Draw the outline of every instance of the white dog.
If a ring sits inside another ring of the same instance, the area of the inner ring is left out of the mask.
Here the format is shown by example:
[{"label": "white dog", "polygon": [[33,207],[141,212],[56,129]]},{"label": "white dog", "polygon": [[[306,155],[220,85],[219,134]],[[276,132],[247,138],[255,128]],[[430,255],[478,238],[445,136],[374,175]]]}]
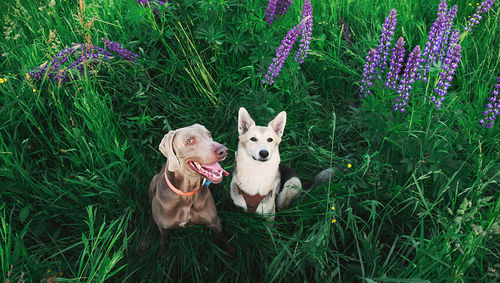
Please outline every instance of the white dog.
[{"label": "white dog", "polygon": [[[299,193],[302,188],[301,181],[293,170],[280,163],[279,147],[286,123],[286,112],[279,113],[266,127],[257,126],[243,106],[239,111],[238,123],[239,143],[236,155],[236,167],[232,177],[230,193],[235,204],[249,212],[264,215],[275,213],[276,209],[281,210],[286,209],[295,196]],[[333,176],[333,169],[329,168],[324,170],[317,175],[314,181],[310,183],[309,190],[318,181],[322,182],[327,181]]]}]

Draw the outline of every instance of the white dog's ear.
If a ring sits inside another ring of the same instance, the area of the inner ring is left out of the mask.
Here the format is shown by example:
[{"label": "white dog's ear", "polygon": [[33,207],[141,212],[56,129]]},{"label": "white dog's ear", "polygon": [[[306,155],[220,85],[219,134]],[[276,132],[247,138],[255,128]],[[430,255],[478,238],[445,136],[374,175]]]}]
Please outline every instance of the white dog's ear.
[{"label": "white dog's ear", "polygon": [[268,127],[271,127],[279,137],[280,138],[282,137],[284,130],[286,122],[286,113],[285,111],[281,111],[270,123],[269,121]]},{"label": "white dog's ear", "polygon": [[245,108],[243,107],[242,106],[239,110],[238,123],[238,130],[239,134],[242,134],[246,132],[250,127],[255,126],[255,123],[251,118],[249,114]]},{"label": "white dog's ear", "polygon": [[173,147],[173,142],[176,132],[175,130],[172,130],[164,136],[159,146],[159,149],[168,160],[168,170],[172,172],[174,172],[178,170],[180,166],[179,160],[174,152]]}]

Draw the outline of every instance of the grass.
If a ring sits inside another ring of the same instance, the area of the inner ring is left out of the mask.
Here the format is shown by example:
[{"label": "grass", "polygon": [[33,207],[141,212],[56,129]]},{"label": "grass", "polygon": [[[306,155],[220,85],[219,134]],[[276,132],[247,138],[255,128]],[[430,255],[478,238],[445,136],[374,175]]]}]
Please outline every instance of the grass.
[{"label": "grass", "polygon": [[[425,45],[426,36],[435,17],[438,1],[313,1],[314,26],[310,54],[302,66],[288,60],[272,88],[260,83],[284,34],[300,20],[301,1],[294,1],[288,13],[270,26],[263,21],[267,2],[252,0],[176,1],[160,20],[149,9],[140,7],[133,1],[109,0],[85,1],[10,1],[3,2],[1,13],[0,76],[8,81],[0,85],[0,252],[0,278],[8,282],[79,282],[83,281],[140,282],[342,282],[492,282],[500,278],[499,223],[500,138],[498,123],[492,129],[482,129],[478,123],[500,71],[500,7],[497,2],[462,43],[462,58],[442,111],[429,104],[432,86],[416,83],[408,112],[400,115],[392,110],[392,100],[398,95],[378,85],[370,98],[358,99],[359,83],[367,51],[376,47],[384,18],[393,7],[399,12],[395,37],[404,36],[407,46]],[[170,232],[166,257],[159,261],[153,258],[159,246],[159,232],[144,257],[136,255],[140,241],[145,237],[151,217],[146,194],[150,180],[166,160],[156,148],[166,131],[196,123],[205,124],[217,141],[227,145],[231,152],[223,167],[231,173],[237,144],[237,110],[244,105],[258,124],[266,123],[284,109],[288,118],[281,150],[282,160],[295,169],[306,183],[323,168],[337,167],[338,178],[298,197],[291,208],[278,214],[272,228],[257,216],[247,215],[234,206],[229,196],[229,178],[211,188],[224,229],[237,249],[237,255],[232,259],[219,248],[210,229],[200,226]],[[136,64],[117,59],[101,64],[72,83],[62,85],[46,80],[28,80],[24,75],[70,45],[89,41],[101,46],[103,36],[140,55]],[[459,5],[455,26],[462,29],[475,8],[466,1],[449,1]],[[342,39],[338,22],[340,16],[354,33],[352,46]]]}]

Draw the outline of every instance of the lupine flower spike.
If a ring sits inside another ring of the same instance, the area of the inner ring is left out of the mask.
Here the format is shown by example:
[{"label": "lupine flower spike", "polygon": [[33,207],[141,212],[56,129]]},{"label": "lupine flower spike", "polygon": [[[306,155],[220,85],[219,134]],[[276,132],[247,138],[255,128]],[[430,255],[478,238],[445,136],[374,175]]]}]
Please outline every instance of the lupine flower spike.
[{"label": "lupine flower spike", "polygon": [[301,30],[301,34],[302,36],[300,42],[299,48],[296,54],[295,62],[299,62],[302,64],[307,56],[311,39],[313,22],[312,5],[310,0],[305,0],[304,2],[302,16],[305,21]]},{"label": "lupine flower spike", "polygon": [[387,80],[385,84],[388,87],[396,91],[396,85],[399,79],[399,75],[404,59],[405,52],[404,45],[404,40],[401,36],[396,43],[392,51],[391,60],[389,64],[389,69],[387,75]]},{"label": "lupine flower spike", "polygon": [[479,24],[479,23],[482,18],[481,14],[487,12],[493,5],[495,1],[493,0],[484,0],[477,8],[477,10],[469,20],[464,30],[465,31],[467,32],[472,30],[473,26]]},{"label": "lupine flower spike", "polygon": [[484,118],[479,120],[480,123],[483,127],[490,128],[493,126],[497,117],[500,113],[500,97],[499,93],[500,87],[500,77],[498,77],[491,97],[489,99],[489,103],[486,104],[487,110],[483,112]]},{"label": "lupine flower spike", "polygon": [[377,49],[376,51],[373,47],[368,53],[365,64],[363,68],[363,78],[361,82],[360,90],[360,94],[359,97],[362,98],[372,93],[370,89],[373,85],[373,82],[376,64],[375,60],[375,56],[377,53]]},{"label": "lupine flower spike", "polygon": [[[114,57],[110,52],[98,46],[91,44],[75,44],[70,48],[66,48],[62,50],[54,57],[50,63],[45,63],[38,67],[33,69],[30,73],[25,75],[28,79],[37,80],[42,78],[46,75],[51,81],[60,83],[70,81],[76,79],[76,77],[72,76],[70,70],[76,70],[80,73],[83,73],[88,66],[92,68],[99,63],[106,60],[107,61],[113,59]],[[106,39],[103,39],[109,50],[114,52],[128,60],[135,62],[138,56],[138,55],[131,52],[123,48],[117,43],[115,43]]]},{"label": "lupine flower spike", "polygon": [[265,20],[268,24],[272,25],[273,22],[276,16],[279,15],[281,16],[287,13],[289,7],[291,6],[292,0],[269,0],[266,12]]},{"label": "lupine flower spike", "polygon": [[440,54],[443,41],[443,36],[447,27],[448,21],[448,16],[446,12],[446,1],[441,1],[438,9],[437,18],[430,29],[429,34],[427,38],[428,40],[425,44],[426,46],[423,52],[422,57],[424,61],[424,68],[422,74],[422,78],[425,83],[427,80],[426,76],[430,69],[431,63],[436,62]]},{"label": "lupine flower spike", "polygon": [[273,61],[270,65],[263,81],[264,84],[269,83],[270,85],[274,84],[274,80],[279,74],[283,65],[291,50],[297,40],[301,30],[304,28],[304,25],[309,18],[309,16],[300,22],[297,26],[295,26],[290,30],[288,32],[282,41],[282,43],[279,47],[276,53],[276,56]]},{"label": "lupine flower spike", "polygon": [[439,61],[443,62],[443,58],[446,52],[449,42],[449,38],[454,19],[455,18],[457,13],[458,7],[459,6],[455,5],[447,12],[447,20],[445,30],[444,29],[443,41],[441,45],[441,48],[439,52]]},{"label": "lupine flower spike", "polygon": [[[396,17],[397,13],[395,9],[392,9],[388,16],[385,20],[379,42],[379,44],[375,58],[375,62],[377,66],[381,73],[384,73],[386,64],[386,62],[392,40],[392,38],[397,21]],[[379,77],[380,80],[380,74]]]},{"label": "lupine flower spike", "polygon": [[275,13],[278,15],[282,16],[282,15],[286,14],[286,13],[291,5],[292,4],[292,0],[278,0],[276,7]]},{"label": "lupine flower spike", "polygon": [[[380,38],[379,45],[377,50],[373,49],[370,50],[366,58],[366,61],[363,70],[363,78],[361,82],[360,91],[360,98],[365,96],[371,94],[371,88],[373,84],[372,82],[376,73],[377,66],[380,69],[381,73],[384,73],[387,57],[391,43],[394,31],[397,21],[396,17],[397,13],[395,9],[392,9],[388,16],[385,20]],[[379,79],[381,79],[380,75],[377,75]]]},{"label": "lupine flower spike", "polygon": [[445,60],[444,59],[443,69],[440,73],[440,78],[434,90],[438,97],[434,96],[431,97],[431,101],[436,104],[436,109],[441,109],[442,102],[445,100],[445,96],[450,85],[461,58],[461,45],[457,44],[459,32],[458,30],[454,30],[451,36],[450,47],[447,52]]},{"label": "lupine flower spike", "polygon": [[339,18],[339,24],[342,30],[342,35],[346,41],[349,45],[352,45],[352,35],[347,25],[342,19],[343,18]]},{"label": "lupine flower spike", "polygon": [[268,24],[272,25],[275,16],[277,3],[278,3],[278,0],[269,0],[268,5],[266,12],[265,20]]},{"label": "lupine flower spike", "polygon": [[108,49],[118,54],[128,60],[134,62],[136,62],[137,57],[138,59],[138,54],[136,54],[125,49],[121,47],[122,46],[118,43],[113,42],[107,39],[104,38],[102,39]]},{"label": "lupine flower spike", "polygon": [[161,16],[159,9],[154,6],[155,4],[163,6],[167,4],[167,1],[159,0],[137,0],[136,3],[137,3],[142,7],[148,7],[152,6],[154,14],[159,17]]},{"label": "lupine flower spike", "polygon": [[437,16],[439,16],[443,14],[446,14],[448,10],[447,7],[448,7],[447,4],[447,0],[441,0],[439,6],[438,4],[438,9]]},{"label": "lupine flower spike", "polygon": [[416,78],[417,72],[420,68],[421,62],[421,52],[420,47],[418,44],[409,55],[408,59],[405,66],[405,69],[400,81],[401,83],[398,88],[397,94],[398,92],[399,96],[395,100],[394,110],[402,112],[406,111],[405,107],[409,98],[412,85]]}]

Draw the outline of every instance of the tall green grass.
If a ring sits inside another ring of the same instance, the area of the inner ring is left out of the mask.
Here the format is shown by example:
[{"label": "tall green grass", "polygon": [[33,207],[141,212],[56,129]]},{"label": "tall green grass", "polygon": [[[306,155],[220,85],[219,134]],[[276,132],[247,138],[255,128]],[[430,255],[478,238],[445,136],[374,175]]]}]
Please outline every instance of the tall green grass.
[{"label": "tall green grass", "polygon": [[[192,281],[215,282],[491,282],[499,279],[500,137],[497,124],[491,129],[481,128],[478,121],[500,72],[499,7],[498,2],[462,43],[462,58],[443,110],[437,111],[424,98],[432,91],[414,93],[409,111],[400,115],[391,110],[395,94],[381,89],[362,101],[358,97],[362,68],[367,51],[376,46],[384,18],[392,7],[398,11],[397,36],[403,36],[408,46],[423,45],[439,1],[313,1],[314,27],[310,54],[302,66],[288,60],[272,88],[260,83],[284,34],[299,21],[302,3],[295,0],[287,14],[269,26],[263,21],[267,2],[260,0],[175,1],[160,20],[133,1],[109,0],[85,1],[85,13],[78,16],[78,1],[16,1],[4,2],[1,10],[0,77],[8,80],[0,86],[0,275],[2,280],[37,282],[53,279],[63,282],[97,281],[126,282],[173,282]],[[153,258],[159,246],[159,232],[143,257],[136,252],[152,220],[146,194],[150,180],[166,160],[156,148],[166,131],[199,122],[211,130],[216,140],[228,146],[232,154],[221,165],[231,173],[237,144],[237,110],[244,105],[258,124],[266,123],[284,109],[288,118],[281,150],[282,161],[293,167],[306,182],[324,167],[337,167],[337,179],[302,194],[288,210],[278,213],[273,226],[236,208],[229,197],[229,178],[210,188],[226,233],[238,251],[233,259],[220,249],[209,228],[198,226],[169,232],[166,257],[160,260]],[[25,73],[53,57],[59,49],[86,41],[86,35],[98,46],[104,36],[141,56],[135,64],[117,60],[98,65],[96,74],[82,75],[77,81],[60,86],[47,80],[26,80]],[[456,26],[463,28],[476,3],[450,0],[449,4],[459,4]],[[338,23],[340,16],[354,33],[352,47],[343,40]]]}]

